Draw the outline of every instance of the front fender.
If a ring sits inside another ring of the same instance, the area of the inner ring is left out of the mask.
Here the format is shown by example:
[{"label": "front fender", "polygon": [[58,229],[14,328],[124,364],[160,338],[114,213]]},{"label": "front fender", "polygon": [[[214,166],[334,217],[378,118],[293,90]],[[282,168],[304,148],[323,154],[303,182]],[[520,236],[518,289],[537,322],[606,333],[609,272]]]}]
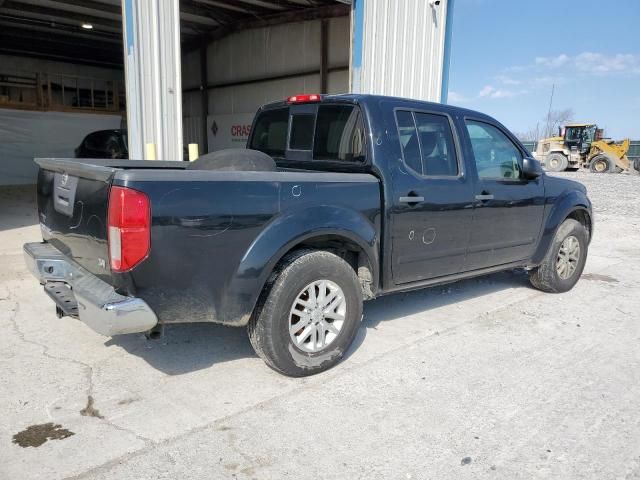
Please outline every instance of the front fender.
[{"label": "front fender", "polygon": [[554,199],[552,204],[546,207],[550,209],[549,214],[545,216],[545,222],[538,246],[532,259],[532,263],[535,265],[542,263],[543,259],[551,245],[555,236],[557,230],[564,220],[574,212],[580,210],[584,211],[588,216],[590,223],[590,230],[593,235],[593,225],[592,208],[591,203],[586,194],[581,191],[573,190],[571,191],[566,191]]},{"label": "front fender", "polygon": [[242,259],[238,268],[231,280],[217,315],[222,323],[241,326],[247,323],[266,282],[277,264],[286,253],[305,241],[315,237],[330,235],[347,239],[358,245],[367,255],[372,271],[373,286],[378,286],[379,270],[379,236],[373,223],[362,214],[346,207],[327,205],[289,210],[273,219],[258,236],[251,245]]}]

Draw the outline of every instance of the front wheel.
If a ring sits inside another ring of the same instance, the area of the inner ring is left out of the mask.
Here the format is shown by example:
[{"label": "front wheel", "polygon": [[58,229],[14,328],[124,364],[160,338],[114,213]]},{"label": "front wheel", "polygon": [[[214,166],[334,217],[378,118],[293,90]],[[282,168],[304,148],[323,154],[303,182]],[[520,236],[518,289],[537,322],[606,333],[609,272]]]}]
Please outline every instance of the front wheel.
[{"label": "front wheel", "polygon": [[586,262],[589,239],[587,230],[581,223],[573,219],[566,219],[558,229],[550,247],[541,265],[529,272],[530,283],[536,288],[546,292],[559,293],[568,291],[576,284],[580,277]]},{"label": "front wheel", "polygon": [[607,156],[603,154],[599,154],[594,157],[589,164],[589,168],[592,173],[611,173],[615,171],[615,163],[612,159]]},{"label": "front wheel", "polygon": [[248,325],[250,340],[257,354],[273,369],[286,375],[297,377],[311,375],[328,369],[338,363],[354,339],[361,320],[363,303],[362,290],[354,270],[345,260],[328,251],[304,250],[293,253],[283,260],[272,276]]}]

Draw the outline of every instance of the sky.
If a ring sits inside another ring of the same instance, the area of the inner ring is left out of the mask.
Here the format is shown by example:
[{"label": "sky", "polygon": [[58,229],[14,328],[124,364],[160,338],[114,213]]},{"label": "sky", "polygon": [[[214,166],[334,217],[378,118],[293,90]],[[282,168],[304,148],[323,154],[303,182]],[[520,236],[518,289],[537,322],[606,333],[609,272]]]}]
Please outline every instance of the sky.
[{"label": "sky", "polygon": [[514,132],[525,132],[536,128],[537,122],[543,130],[549,106],[551,91],[554,84],[553,110],[574,109],[574,121],[593,122],[604,128],[607,137],[640,139],[640,0],[455,0],[454,9],[448,103],[484,112],[496,118]]}]

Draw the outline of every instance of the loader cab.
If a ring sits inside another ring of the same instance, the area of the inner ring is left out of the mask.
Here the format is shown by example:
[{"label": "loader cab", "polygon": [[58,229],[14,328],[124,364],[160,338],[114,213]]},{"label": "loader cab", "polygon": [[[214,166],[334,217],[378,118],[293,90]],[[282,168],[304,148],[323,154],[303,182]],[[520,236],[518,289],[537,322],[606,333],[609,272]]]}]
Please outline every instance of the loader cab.
[{"label": "loader cab", "polygon": [[591,124],[572,124],[564,127],[560,132],[560,136],[564,138],[564,142],[567,148],[571,151],[575,147],[581,153],[587,153],[594,141],[599,139],[598,134],[602,135],[602,130],[598,130],[597,125]]}]

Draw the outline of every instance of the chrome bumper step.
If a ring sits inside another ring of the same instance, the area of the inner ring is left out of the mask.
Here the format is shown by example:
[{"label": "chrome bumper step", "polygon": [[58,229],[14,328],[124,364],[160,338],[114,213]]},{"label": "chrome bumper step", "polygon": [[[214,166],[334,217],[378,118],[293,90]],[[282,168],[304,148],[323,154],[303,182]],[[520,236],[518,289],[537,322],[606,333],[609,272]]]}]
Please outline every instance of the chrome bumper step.
[{"label": "chrome bumper step", "polygon": [[157,317],[151,308],[140,298],[125,296],[117,293],[113,287],[68,258],[50,244],[44,243],[28,243],[23,246],[25,262],[30,271],[44,286],[46,292],[54,300],[59,312],[78,318],[95,331],[105,336],[150,331],[157,323]]}]

